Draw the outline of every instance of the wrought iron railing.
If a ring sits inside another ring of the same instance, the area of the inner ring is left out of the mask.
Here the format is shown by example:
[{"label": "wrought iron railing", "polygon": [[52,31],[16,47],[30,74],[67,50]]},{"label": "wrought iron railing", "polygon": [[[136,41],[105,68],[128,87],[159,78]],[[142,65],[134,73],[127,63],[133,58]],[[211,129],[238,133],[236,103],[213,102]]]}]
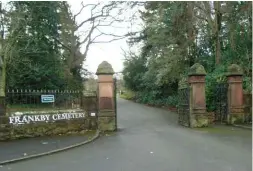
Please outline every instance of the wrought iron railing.
[{"label": "wrought iron railing", "polygon": [[179,102],[178,100],[178,112],[179,116],[178,121],[181,125],[188,126],[190,126],[189,118],[190,112],[189,106],[190,108],[189,101],[189,96],[190,98],[189,94],[190,88],[188,87],[180,89],[178,91]]},{"label": "wrought iron railing", "polygon": [[82,97],[87,97],[96,96],[96,92],[91,92],[76,90],[8,90],[6,93],[6,100],[7,112],[18,111],[34,110],[63,109],[78,109],[81,107],[82,103]]},{"label": "wrought iron railing", "polygon": [[228,84],[226,83],[220,83],[215,86],[215,90],[214,94],[215,98],[214,97],[215,105],[215,119],[216,121],[225,122],[227,121],[228,109],[227,92],[228,94]]}]

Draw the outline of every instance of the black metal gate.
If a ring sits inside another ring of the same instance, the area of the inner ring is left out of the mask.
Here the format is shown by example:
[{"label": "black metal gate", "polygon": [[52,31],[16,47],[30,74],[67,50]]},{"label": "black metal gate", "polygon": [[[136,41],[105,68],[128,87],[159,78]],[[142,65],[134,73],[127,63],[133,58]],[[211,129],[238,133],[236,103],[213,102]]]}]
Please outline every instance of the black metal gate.
[{"label": "black metal gate", "polygon": [[118,79],[114,78],[114,103],[115,117],[115,123],[116,121],[115,125],[117,131],[117,80]]},{"label": "black metal gate", "polygon": [[190,101],[189,99],[190,95],[189,97],[190,88],[188,87],[181,89],[178,90],[179,101],[178,102],[178,116],[179,114],[178,122],[179,124],[185,126],[190,127],[190,114],[189,101]]},{"label": "black metal gate", "polygon": [[214,97],[215,103],[215,121],[225,122],[227,121],[228,111],[228,96],[227,98],[228,90],[228,84],[226,83],[220,83],[216,85],[215,90],[215,99]]}]

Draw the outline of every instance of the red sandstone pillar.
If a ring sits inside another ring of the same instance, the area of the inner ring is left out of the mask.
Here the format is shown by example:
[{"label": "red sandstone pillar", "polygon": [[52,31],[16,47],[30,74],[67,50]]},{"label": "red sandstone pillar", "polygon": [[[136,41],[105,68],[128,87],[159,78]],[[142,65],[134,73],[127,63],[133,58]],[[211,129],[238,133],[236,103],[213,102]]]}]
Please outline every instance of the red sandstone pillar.
[{"label": "red sandstone pillar", "polygon": [[227,93],[228,101],[228,122],[229,124],[240,123],[244,122],[243,102],[243,93],[242,78],[242,74],[243,76],[241,69],[238,65],[234,64],[232,64],[232,65],[228,67],[227,81],[228,83],[228,95]]},{"label": "red sandstone pillar", "polygon": [[97,70],[98,80],[98,126],[99,130],[104,131],[115,131],[116,129],[116,119],[115,104],[116,106],[114,99],[114,83],[113,76],[114,72],[111,65],[108,62],[104,61],[99,65]]},{"label": "red sandstone pillar", "polygon": [[203,66],[197,63],[190,68],[190,71],[188,75],[188,81],[190,88],[190,127],[204,127],[208,126],[208,116],[206,111],[206,107],[205,88],[205,78],[206,72]]}]

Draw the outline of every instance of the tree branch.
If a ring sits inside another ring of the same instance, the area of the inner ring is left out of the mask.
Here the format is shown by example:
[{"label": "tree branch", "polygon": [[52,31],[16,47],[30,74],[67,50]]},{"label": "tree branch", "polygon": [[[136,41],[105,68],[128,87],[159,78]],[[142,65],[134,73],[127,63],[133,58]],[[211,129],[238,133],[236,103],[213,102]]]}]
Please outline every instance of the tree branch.
[{"label": "tree branch", "polygon": [[112,39],[109,41],[96,41],[92,42],[93,44],[98,43],[110,43],[114,41],[120,40],[125,38],[127,37],[122,37],[118,38]]},{"label": "tree branch", "polygon": [[[99,6],[99,3],[95,5],[94,6],[91,10],[91,17],[83,21],[76,27],[75,31],[76,31],[86,23],[90,21],[93,21],[97,19],[98,18],[107,17],[109,16],[108,12],[109,14],[109,11],[113,9],[113,6],[116,4],[113,2],[107,5],[103,6],[101,12],[98,12],[94,14],[93,11],[94,10]],[[104,14],[104,9],[105,9],[108,8],[106,12],[108,14]],[[94,15],[98,13],[99,13],[101,14],[98,15]]]},{"label": "tree branch", "polygon": [[207,1],[209,2],[204,1],[203,4],[204,4],[207,15],[207,20],[209,25],[213,32],[214,32],[215,28],[214,27],[214,23],[211,17],[211,8],[209,3],[211,2]]},{"label": "tree branch", "polygon": [[78,25],[75,29],[75,31],[76,31],[86,23],[90,21],[94,21],[95,19],[103,16],[104,15],[97,15],[99,16],[95,16],[85,20]]},{"label": "tree branch", "polygon": [[124,37],[128,35],[129,33],[125,35],[117,35],[110,33],[105,33],[100,30],[101,29],[96,28],[96,30],[100,32],[102,34],[107,36],[120,37],[124,36]]},{"label": "tree branch", "polygon": [[84,40],[80,42],[78,46],[82,45],[83,43],[88,42],[86,41],[90,39],[88,38],[92,36],[91,35],[96,27],[98,26],[100,22],[95,26],[95,22],[94,20],[91,28],[88,34]]},{"label": "tree branch", "polygon": [[76,21],[76,17],[79,15],[80,15],[84,8],[88,7],[89,6],[93,6],[91,5],[95,6],[97,4],[90,4],[84,5],[83,2],[82,0],[81,5],[82,6],[78,13],[73,16],[74,20],[75,21]]}]

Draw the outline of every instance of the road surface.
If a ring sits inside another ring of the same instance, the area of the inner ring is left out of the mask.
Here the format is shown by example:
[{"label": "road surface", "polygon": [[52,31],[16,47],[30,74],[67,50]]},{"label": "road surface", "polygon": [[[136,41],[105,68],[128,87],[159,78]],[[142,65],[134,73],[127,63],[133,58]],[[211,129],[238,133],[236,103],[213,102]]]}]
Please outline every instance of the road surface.
[{"label": "road surface", "polygon": [[196,129],[191,129],[179,126],[177,122],[176,114],[163,109],[153,108],[124,100],[118,98],[118,125],[120,129],[117,133],[102,137],[94,142],[74,149],[52,155],[16,163],[0,167],[0,171],[71,171],[251,171],[252,154],[251,139],[251,131],[228,127]]}]

